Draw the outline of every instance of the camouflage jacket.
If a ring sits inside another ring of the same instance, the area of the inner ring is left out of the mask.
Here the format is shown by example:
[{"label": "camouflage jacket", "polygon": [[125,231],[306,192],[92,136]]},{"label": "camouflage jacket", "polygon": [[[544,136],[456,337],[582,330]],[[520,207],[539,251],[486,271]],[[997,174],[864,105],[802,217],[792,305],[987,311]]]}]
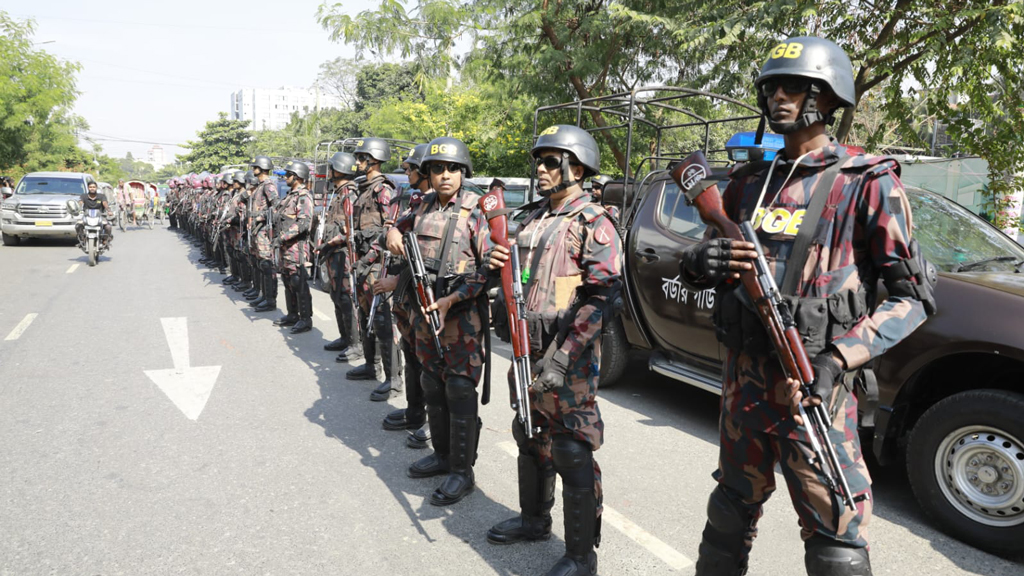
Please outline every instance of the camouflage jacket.
[{"label": "camouflage jacket", "polygon": [[[410,227],[417,235],[425,266],[432,273],[444,278],[456,303],[477,297],[483,290],[488,280],[482,256],[492,248],[487,222],[477,204],[479,195],[462,188],[442,207],[439,194],[432,191],[424,195],[418,206],[410,209],[400,221],[399,227],[403,229]],[[447,225],[454,218],[455,229],[449,252],[445,261],[441,262],[441,250]],[[438,299],[445,294],[437,294]]]},{"label": "camouflage jacket", "polygon": [[[883,269],[910,257],[911,210],[899,176],[900,167],[896,161],[888,157],[846,154],[812,239],[810,252],[799,280],[796,294],[802,297],[824,298],[848,289],[857,290],[864,282],[873,289]],[[751,220],[765,251],[766,261],[781,287],[794,241],[815,188],[826,168],[836,162],[841,152],[839,145],[833,144],[813,152],[802,159],[790,178],[785,181],[794,164],[781,153],[760,208],[756,208],[768,168],[732,178],[723,195],[724,209],[735,222]],[[847,333],[832,339],[831,345],[844,359],[849,370],[859,367],[896,345],[920,325],[926,317],[922,302],[911,298],[890,296],[870,313],[860,318]],[[708,228],[707,237],[715,235],[713,229]]]},{"label": "camouflage jacket", "polygon": [[275,236],[284,249],[301,240],[305,240],[311,227],[313,212],[313,203],[311,193],[301,184],[300,187],[293,188],[281,202],[275,212],[276,219],[275,224]]},{"label": "camouflage jacket", "polygon": [[267,221],[268,212],[272,210],[278,199],[278,192],[275,183],[269,178],[260,182],[252,192],[251,215],[255,223],[263,223]]},{"label": "camouflage jacket", "polygon": [[[560,323],[567,328],[566,338],[559,348],[574,362],[602,331],[603,315],[609,301],[616,297],[621,284],[622,242],[605,208],[593,202],[588,194],[581,192],[567,198],[558,210],[552,210],[549,199],[544,199],[525,221],[518,232],[516,246],[519,250],[523,279],[528,324],[539,323],[546,338],[538,338],[540,330],[531,329],[531,348],[538,353],[558,331]],[[573,304],[579,302],[573,315]]]},{"label": "camouflage jacket", "polygon": [[354,203],[358,189],[356,183],[348,182],[334,192],[329,204],[325,209],[323,224],[325,228],[322,240],[323,249],[338,247],[344,248],[348,237],[348,230],[347,217],[344,210],[344,202],[347,197]]},{"label": "camouflage jacket", "polygon": [[360,185],[358,194],[354,202],[353,211],[353,220],[356,231],[355,247],[359,257],[369,263],[375,262],[377,257],[376,251],[372,250],[374,243],[379,241],[379,237],[384,231],[387,212],[394,194],[394,185],[384,175],[379,175]]}]

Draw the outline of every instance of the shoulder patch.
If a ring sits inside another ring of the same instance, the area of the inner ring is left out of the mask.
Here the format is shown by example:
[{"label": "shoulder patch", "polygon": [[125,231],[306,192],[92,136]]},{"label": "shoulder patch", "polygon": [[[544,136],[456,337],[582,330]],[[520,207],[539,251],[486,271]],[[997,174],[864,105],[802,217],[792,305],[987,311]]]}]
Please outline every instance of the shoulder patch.
[{"label": "shoulder patch", "polygon": [[608,216],[607,211],[604,206],[593,202],[589,202],[581,208],[580,213],[581,216],[586,222],[591,223],[597,220],[602,216]]},{"label": "shoulder patch", "polygon": [[869,173],[880,173],[889,170],[894,170],[898,176],[901,170],[898,162],[891,157],[882,155],[873,155],[859,154],[848,157],[841,168],[843,171],[863,171]]}]

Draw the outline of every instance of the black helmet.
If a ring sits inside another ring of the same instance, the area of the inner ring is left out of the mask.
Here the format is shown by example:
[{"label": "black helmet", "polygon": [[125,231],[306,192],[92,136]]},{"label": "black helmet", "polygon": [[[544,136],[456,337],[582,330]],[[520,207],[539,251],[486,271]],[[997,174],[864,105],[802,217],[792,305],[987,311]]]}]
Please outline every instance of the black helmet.
[{"label": "black helmet", "polygon": [[603,175],[598,175],[593,177],[592,182],[592,186],[599,186],[603,187],[613,179],[609,176]]},{"label": "black helmet", "polygon": [[245,172],[244,178],[245,180],[244,184],[248,186],[254,187],[260,184],[258,180],[251,169]]},{"label": "black helmet", "polygon": [[[573,154],[584,168],[584,179],[600,172],[600,155],[598,145],[590,133],[578,127],[570,125],[554,125],[541,132],[531,151],[531,155],[536,157],[538,152],[543,149],[554,149]],[[563,164],[563,181],[569,180],[565,177],[567,167]]]},{"label": "black helmet", "polygon": [[331,158],[329,162],[330,167],[336,172],[348,176],[355,176],[358,169],[356,165],[356,161],[353,154],[345,152],[336,152]]},{"label": "black helmet", "polygon": [[352,154],[357,154],[364,153],[368,155],[379,162],[388,162],[391,158],[391,152],[389,144],[383,138],[368,137],[356,140],[356,146]]},{"label": "black helmet", "polygon": [[273,169],[273,164],[270,158],[266,156],[257,156],[254,160],[250,165],[252,167],[257,167],[266,172],[271,172]]},{"label": "black helmet", "polygon": [[244,185],[246,181],[246,173],[240,170],[237,170],[232,173],[232,178],[233,182],[239,184]]},{"label": "black helmet", "polygon": [[464,166],[464,174],[466,178],[472,177],[472,163],[468,147],[463,141],[450,137],[440,137],[432,140],[428,145],[420,165],[420,172],[426,175],[430,162],[452,162]]},{"label": "black helmet", "polygon": [[[838,98],[840,107],[854,107],[856,99],[852,64],[843,49],[829,40],[808,36],[790,38],[774,47],[755,81],[759,106],[774,131],[783,134],[790,133],[819,121],[832,122],[832,113],[826,115],[817,110],[817,98],[822,86],[827,86]],[[772,77],[795,76],[813,80],[798,121],[789,123],[772,122],[767,105],[768,98],[762,92],[762,85]]]},{"label": "black helmet", "polygon": [[304,181],[308,180],[310,171],[308,165],[300,161],[290,161],[284,169],[286,174],[291,173],[300,179]]},{"label": "black helmet", "polygon": [[429,146],[428,144],[418,144],[411,150],[403,162],[418,169],[422,163]]}]

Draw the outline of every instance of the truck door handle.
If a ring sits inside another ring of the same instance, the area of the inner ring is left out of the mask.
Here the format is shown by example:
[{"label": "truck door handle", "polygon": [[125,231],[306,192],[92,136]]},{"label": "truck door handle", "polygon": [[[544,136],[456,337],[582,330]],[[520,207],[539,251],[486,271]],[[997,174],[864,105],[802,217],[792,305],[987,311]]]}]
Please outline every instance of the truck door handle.
[{"label": "truck door handle", "polygon": [[639,250],[635,252],[635,256],[640,259],[648,263],[655,262],[661,259],[653,250],[654,249],[648,248],[643,250]]}]

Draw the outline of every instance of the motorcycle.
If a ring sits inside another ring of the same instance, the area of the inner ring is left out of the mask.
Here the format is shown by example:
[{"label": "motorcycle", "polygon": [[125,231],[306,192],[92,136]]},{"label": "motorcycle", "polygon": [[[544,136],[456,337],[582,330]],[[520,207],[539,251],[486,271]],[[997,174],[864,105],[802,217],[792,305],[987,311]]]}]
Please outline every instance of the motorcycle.
[{"label": "motorcycle", "polygon": [[[105,230],[105,216],[100,209],[89,209],[81,214],[79,225],[79,248],[88,255],[88,261],[90,268],[98,263],[100,254],[107,250],[109,239]],[[73,214],[78,214],[80,209],[77,202],[69,201],[69,211]]]}]

